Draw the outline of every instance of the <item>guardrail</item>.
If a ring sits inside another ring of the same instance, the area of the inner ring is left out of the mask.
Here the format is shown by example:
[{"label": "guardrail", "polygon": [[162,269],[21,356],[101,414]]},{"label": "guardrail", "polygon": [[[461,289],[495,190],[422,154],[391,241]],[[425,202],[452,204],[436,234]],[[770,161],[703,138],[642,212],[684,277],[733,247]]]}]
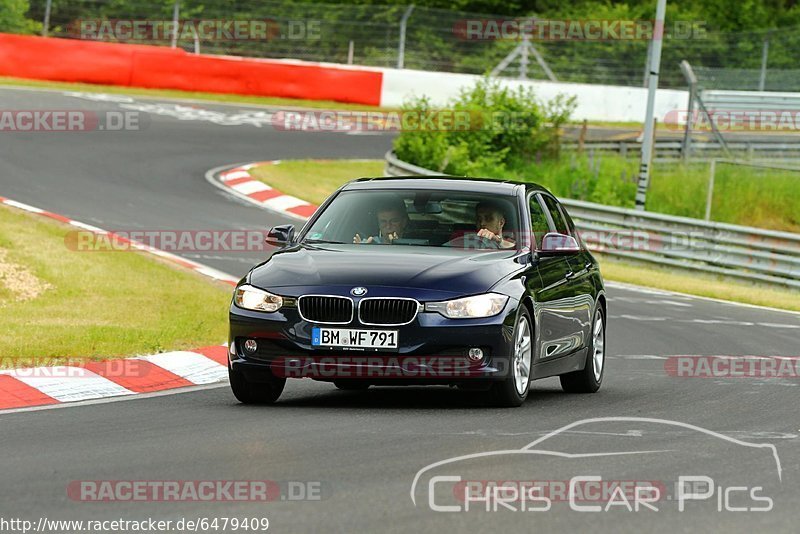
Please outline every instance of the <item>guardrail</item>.
[{"label": "guardrail", "polygon": [[[800,137],[797,142],[775,141],[727,141],[726,146],[732,152],[739,152],[749,159],[759,157],[772,159],[776,158],[793,160],[800,159]],[[584,151],[594,150],[616,152],[625,157],[629,152],[638,154],[641,150],[641,142],[632,140],[622,141],[584,141],[583,146]],[[674,160],[683,157],[683,143],[679,140],[661,140],[654,143],[654,161]],[[720,142],[710,141],[706,142],[692,141],[691,146],[693,160],[706,160],[720,157],[726,153]],[[564,141],[561,146],[565,149],[576,150],[580,145],[576,142]]]},{"label": "guardrail", "polygon": [[[589,249],[614,256],[704,272],[729,276],[745,280],[770,283],[800,289],[800,234],[796,234],[640,211],[569,199],[559,199],[567,208]],[[399,160],[391,151],[386,153],[385,176],[434,176],[443,174]]]},{"label": "guardrail", "polygon": [[700,92],[700,97],[709,109],[718,109],[728,111],[751,111],[796,112],[800,111],[800,94],[791,92],[714,90],[704,90]]}]

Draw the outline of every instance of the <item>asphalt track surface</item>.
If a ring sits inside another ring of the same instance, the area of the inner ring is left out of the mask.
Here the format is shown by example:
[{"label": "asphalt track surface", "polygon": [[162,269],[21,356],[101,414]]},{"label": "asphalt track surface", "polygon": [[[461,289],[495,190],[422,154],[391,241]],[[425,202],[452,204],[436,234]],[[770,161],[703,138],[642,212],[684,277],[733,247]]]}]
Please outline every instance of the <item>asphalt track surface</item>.
[{"label": "asphalt track surface", "polygon": [[[535,383],[528,401],[519,409],[490,409],[475,394],[441,387],[373,388],[364,392],[341,392],[331,385],[304,380],[290,381],[277,406],[257,407],[238,405],[225,385],[154,396],[0,415],[0,519],[167,519],[268,517],[271,532],[449,531],[522,530],[670,531],[753,530],[796,532],[800,494],[800,431],[798,378],[677,378],[664,371],[671,355],[799,355],[800,315],[739,306],[667,293],[610,285],[607,370],[603,387],[596,395],[566,395],[552,379]],[[390,137],[274,131],[270,126],[230,126],[153,114],[145,131],[58,133],[2,133],[0,148],[0,194],[107,229],[256,229],[288,221],[280,216],[239,201],[207,183],[203,173],[219,165],[256,160],[302,158],[380,158],[390,144]],[[586,422],[545,441],[538,448],[585,456],[573,461],[562,456],[504,455],[482,462],[449,464],[447,474],[470,480],[567,480],[578,475],[600,475],[606,480],[674,481],[677,476],[709,475],[716,483],[713,497],[678,512],[674,495],[657,503],[659,510],[578,512],[556,499],[548,511],[485,510],[478,506],[458,514],[431,510],[424,470],[411,498],[416,474],[430,464],[458,456],[498,450],[517,450],[557,429],[585,419],[616,417],[661,419],[700,427],[743,442],[774,445],[782,472],[770,452],[674,423],[638,420]],[[87,480],[262,480],[303,482],[321,488],[321,499],[268,502],[80,502],[67,495],[69,482]],[[113,109],[117,106],[51,92],[1,89],[2,109]],[[737,485],[762,486],[775,504],[770,512],[719,512],[719,489]],[[231,274],[242,275],[260,254],[217,253],[184,255]],[[197,104],[202,109],[229,113],[261,109]],[[643,453],[595,456],[620,451]]]}]

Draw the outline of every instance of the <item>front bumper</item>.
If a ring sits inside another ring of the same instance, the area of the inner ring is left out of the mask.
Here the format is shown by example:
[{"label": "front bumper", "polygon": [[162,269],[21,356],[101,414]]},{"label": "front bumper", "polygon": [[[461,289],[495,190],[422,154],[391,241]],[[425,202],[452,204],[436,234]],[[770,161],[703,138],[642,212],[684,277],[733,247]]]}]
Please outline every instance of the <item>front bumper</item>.
[{"label": "front bumper", "polygon": [[[389,352],[383,351],[315,347],[311,345],[311,332],[314,327],[325,326],[302,319],[296,308],[285,308],[273,313],[263,313],[241,309],[232,304],[230,309],[229,358],[231,370],[243,373],[246,379],[257,382],[267,374],[289,378],[309,378],[325,381],[344,379],[364,380],[377,384],[453,384],[476,383],[475,379],[492,380],[505,378],[509,368],[509,357],[513,348],[513,330],[519,302],[510,298],[503,311],[494,317],[478,319],[448,319],[435,312],[420,312],[411,324],[400,326],[365,326],[355,319],[349,324],[335,327],[371,330],[398,330],[398,349]],[[484,356],[480,362],[472,362],[466,357],[470,348],[481,348]],[[258,347],[255,352],[246,352],[243,342],[254,339]]]}]

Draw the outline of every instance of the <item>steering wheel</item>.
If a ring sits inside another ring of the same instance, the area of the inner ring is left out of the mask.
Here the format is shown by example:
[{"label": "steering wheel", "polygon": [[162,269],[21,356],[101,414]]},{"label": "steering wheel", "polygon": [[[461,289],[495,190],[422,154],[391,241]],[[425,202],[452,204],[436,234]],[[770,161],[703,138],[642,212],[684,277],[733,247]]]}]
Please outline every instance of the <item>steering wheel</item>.
[{"label": "steering wheel", "polygon": [[442,245],[454,248],[471,249],[499,249],[500,245],[498,242],[484,237],[480,237],[471,233],[460,236],[445,243]]}]

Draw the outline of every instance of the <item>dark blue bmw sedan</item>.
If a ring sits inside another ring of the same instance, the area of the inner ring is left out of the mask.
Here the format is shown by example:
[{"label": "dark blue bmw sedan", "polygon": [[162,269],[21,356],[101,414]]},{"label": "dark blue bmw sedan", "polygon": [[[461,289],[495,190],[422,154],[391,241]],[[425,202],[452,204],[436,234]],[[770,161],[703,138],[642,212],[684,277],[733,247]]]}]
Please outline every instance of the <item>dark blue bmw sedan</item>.
[{"label": "dark blue bmw sedan", "polygon": [[362,179],[346,183],[324,203],[298,233],[291,225],[274,227],[266,241],[281,248],[266,261],[254,267],[236,286],[230,310],[229,373],[234,396],[243,403],[272,403],[278,399],[288,378],[308,378],[330,382],[342,389],[362,389],[378,385],[445,384],[483,392],[497,406],[519,406],[526,399],[532,380],[559,375],[563,389],[569,392],[596,392],[602,383],[605,364],[606,305],[603,282],[597,262],[583,244],[568,213],[552,194],[536,184],[470,179],[409,177]]}]

